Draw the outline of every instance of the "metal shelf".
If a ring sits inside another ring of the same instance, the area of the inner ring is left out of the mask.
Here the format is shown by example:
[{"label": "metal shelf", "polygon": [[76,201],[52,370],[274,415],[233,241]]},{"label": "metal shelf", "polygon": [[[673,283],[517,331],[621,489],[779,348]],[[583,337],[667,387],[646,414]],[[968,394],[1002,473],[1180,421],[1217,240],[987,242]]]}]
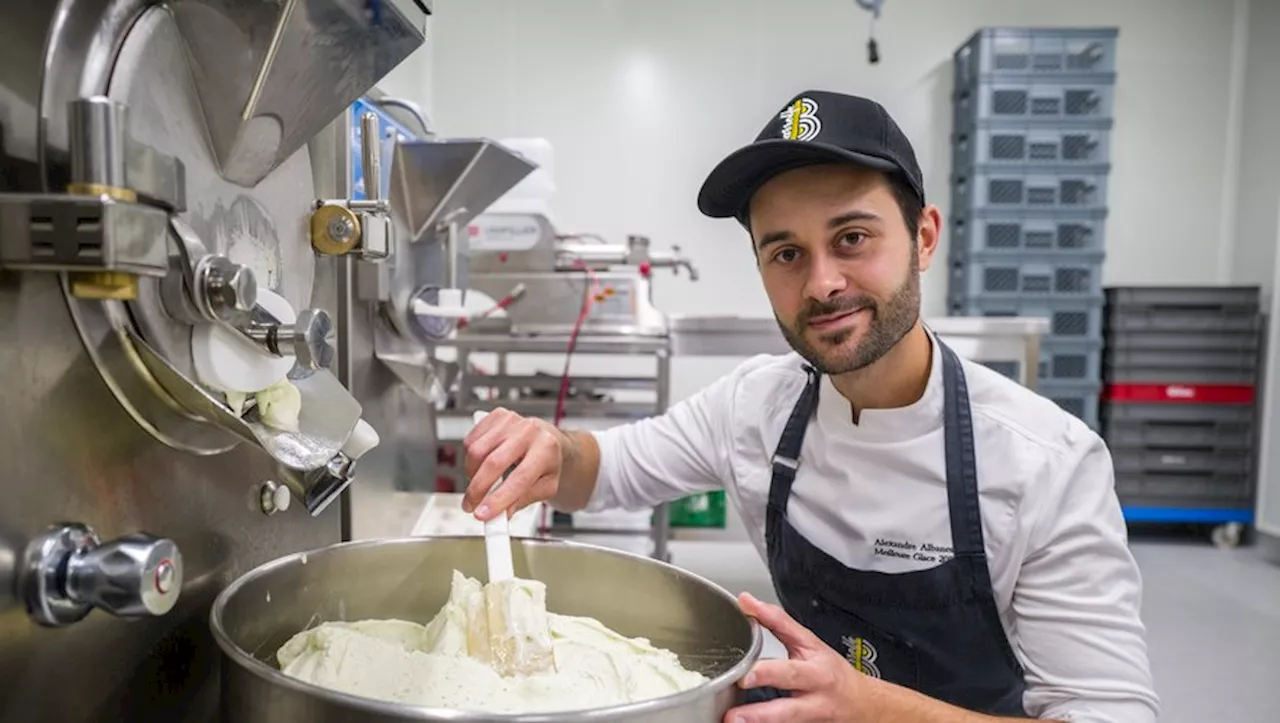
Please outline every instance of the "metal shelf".
[{"label": "metal shelf", "polygon": [[[456,407],[446,414],[466,414],[499,406],[523,415],[553,421],[557,408],[562,376],[548,373],[514,374],[509,371],[511,355],[564,355],[572,349],[572,355],[652,357],[656,362],[653,376],[619,375],[570,375],[569,387],[590,392],[650,392],[653,401],[620,401],[601,396],[569,397],[564,401],[562,425],[599,429],[601,419],[623,424],[664,413],[669,405],[671,343],[667,335],[619,334],[585,331],[571,341],[570,334],[515,334],[499,320],[487,320],[475,330],[458,334],[438,345],[457,349]],[[667,504],[655,506],[649,529],[583,528],[560,524],[549,525],[541,531],[549,534],[569,536],[604,535],[653,537],[655,558],[666,561],[671,533]],[[497,373],[480,375],[468,372],[471,354],[497,354]],[[496,393],[492,399],[480,399],[475,391],[492,388]],[[531,397],[520,393],[528,391],[547,396]],[[578,420],[595,422],[591,425],[574,424]]]}]

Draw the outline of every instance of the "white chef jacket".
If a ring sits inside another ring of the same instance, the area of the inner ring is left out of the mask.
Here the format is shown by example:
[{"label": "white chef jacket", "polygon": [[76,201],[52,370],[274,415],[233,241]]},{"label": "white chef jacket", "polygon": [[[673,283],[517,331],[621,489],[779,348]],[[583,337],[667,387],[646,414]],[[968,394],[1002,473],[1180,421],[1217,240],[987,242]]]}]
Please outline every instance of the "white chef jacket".
[{"label": "white chef jacket", "polygon": [[[1110,453],[1098,435],[1053,402],[983,366],[962,359],[970,395],[985,547],[996,602],[1007,637],[1026,674],[1025,711],[1035,718],[1094,723],[1152,723],[1158,711],[1140,618],[1141,582],[1117,499]],[[898,573],[936,566],[952,548],[944,457],[942,364],[935,341],[929,380],[921,400],[903,408],[862,410],[855,425],[849,403],[824,375],[816,418],[808,428],[787,512],[789,523],[810,542],[850,568]],[[641,509],[698,492],[723,489],[742,517],[757,550],[765,557],[765,519],[773,453],[807,379],[798,354],[753,357],[728,375],[659,416],[596,433],[601,452],[599,477],[587,510]]]}]

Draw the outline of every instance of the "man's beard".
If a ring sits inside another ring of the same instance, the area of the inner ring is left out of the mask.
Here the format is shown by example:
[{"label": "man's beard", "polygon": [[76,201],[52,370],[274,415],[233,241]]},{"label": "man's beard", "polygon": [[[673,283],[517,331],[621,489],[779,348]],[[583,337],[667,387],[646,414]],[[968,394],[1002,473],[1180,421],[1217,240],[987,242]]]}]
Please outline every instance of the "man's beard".
[{"label": "man's beard", "polygon": [[[794,327],[790,327],[775,317],[784,336],[792,348],[823,374],[836,375],[859,370],[877,361],[890,351],[913,327],[918,319],[920,305],[919,268],[912,262],[908,278],[883,305],[864,293],[823,303],[812,301],[801,313]],[[825,354],[809,343],[804,334],[811,319],[818,316],[863,309],[871,310],[871,320],[863,339],[851,349],[840,348],[854,333],[854,329],[842,329],[819,337],[820,345],[833,348]]]}]

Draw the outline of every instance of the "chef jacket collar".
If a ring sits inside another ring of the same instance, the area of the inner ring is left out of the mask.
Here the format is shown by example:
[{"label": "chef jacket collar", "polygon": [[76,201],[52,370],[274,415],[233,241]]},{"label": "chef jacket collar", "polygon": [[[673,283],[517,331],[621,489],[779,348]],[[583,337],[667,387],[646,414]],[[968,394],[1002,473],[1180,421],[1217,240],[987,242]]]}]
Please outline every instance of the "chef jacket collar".
[{"label": "chef jacket collar", "polygon": [[854,439],[867,442],[890,442],[910,440],[941,428],[943,419],[943,401],[941,361],[939,357],[938,342],[933,332],[925,328],[930,341],[930,370],[926,388],[920,399],[908,406],[886,409],[861,409],[858,424],[853,424],[851,404],[834,386],[829,375],[822,375],[817,416],[817,422],[823,431],[838,438]]}]

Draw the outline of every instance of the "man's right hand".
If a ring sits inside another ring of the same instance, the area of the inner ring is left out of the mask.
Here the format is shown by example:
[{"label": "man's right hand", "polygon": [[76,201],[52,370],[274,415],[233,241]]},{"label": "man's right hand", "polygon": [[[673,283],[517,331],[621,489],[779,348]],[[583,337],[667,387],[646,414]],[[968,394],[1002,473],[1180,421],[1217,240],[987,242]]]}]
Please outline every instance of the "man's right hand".
[{"label": "man's right hand", "polygon": [[[529,505],[555,498],[559,488],[566,447],[571,441],[565,434],[544,420],[524,417],[499,407],[490,413],[474,427],[464,440],[466,473],[470,481],[464,497],[463,509],[485,522],[502,513],[512,514]],[[489,495],[502,475],[509,470],[506,481]]]}]

